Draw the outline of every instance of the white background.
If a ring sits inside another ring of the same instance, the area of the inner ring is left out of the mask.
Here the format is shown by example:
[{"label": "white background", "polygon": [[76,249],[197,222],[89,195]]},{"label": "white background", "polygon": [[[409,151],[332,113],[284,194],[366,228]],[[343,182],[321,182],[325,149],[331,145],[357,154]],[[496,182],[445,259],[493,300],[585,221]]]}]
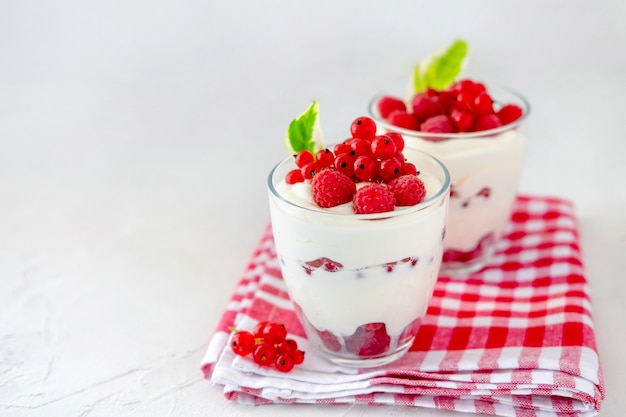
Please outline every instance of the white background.
[{"label": "white background", "polygon": [[202,379],[199,365],[210,336],[269,218],[265,182],[270,167],[285,156],[282,140],[289,121],[315,99],[321,104],[321,121],[328,142],[342,140],[352,119],[363,114],[370,96],[406,75],[420,58],[462,36],[473,48],[466,76],[510,86],[526,95],[532,106],[529,143],[521,192],[570,198],[577,204],[582,248],[591,289],[597,338],[608,393],[601,416],[621,415],[626,406],[626,325],[626,115],[626,3],[619,1],[471,1],[230,1],[103,0],[87,1],[3,0],[0,11],[0,416],[293,416],[371,416],[433,415],[428,411],[390,407],[343,406],[321,407],[290,406],[244,407],[226,401],[219,388]]}]

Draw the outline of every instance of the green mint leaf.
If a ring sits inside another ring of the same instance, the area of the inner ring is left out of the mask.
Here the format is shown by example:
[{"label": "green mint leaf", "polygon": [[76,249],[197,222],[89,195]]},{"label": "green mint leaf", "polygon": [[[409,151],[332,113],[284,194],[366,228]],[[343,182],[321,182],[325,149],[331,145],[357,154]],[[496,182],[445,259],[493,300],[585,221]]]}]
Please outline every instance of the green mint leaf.
[{"label": "green mint leaf", "polygon": [[462,40],[457,40],[444,51],[431,56],[421,62],[415,67],[413,75],[413,84],[415,92],[420,92],[424,91],[428,88],[432,88],[438,90],[442,90],[450,86],[456,79],[462,71],[466,63],[469,48],[467,43]]},{"label": "green mint leaf", "polygon": [[314,153],[321,148],[321,133],[318,126],[319,104],[314,100],[309,108],[290,123],[286,136],[285,144],[288,150],[291,154],[295,154],[302,150],[308,150]]}]

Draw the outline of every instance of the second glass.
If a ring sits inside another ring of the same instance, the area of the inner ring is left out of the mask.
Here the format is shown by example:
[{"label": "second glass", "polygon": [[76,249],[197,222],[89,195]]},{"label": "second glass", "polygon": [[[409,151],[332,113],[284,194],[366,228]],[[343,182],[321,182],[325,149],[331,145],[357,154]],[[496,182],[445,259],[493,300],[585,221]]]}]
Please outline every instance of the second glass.
[{"label": "second glass", "polygon": [[530,109],[527,100],[520,95],[509,90],[489,87],[495,105],[509,103],[518,105],[523,111],[522,117],[512,123],[490,130],[460,133],[430,133],[406,129],[391,125],[381,117],[377,109],[377,104],[384,95],[402,96],[393,91],[378,95],[370,102],[369,113],[381,130],[399,132],[404,137],[406,146],[422,150],[435,156],[448,168],[451,178],[451,193],[449,214],[444,242],[444,250],[441,273],[451,275],[473,272],[483,267],[493,252],[497,241],[501,238],[506,224],[510,217],[516,197],[521,174],[525,147],[527,118]]}]

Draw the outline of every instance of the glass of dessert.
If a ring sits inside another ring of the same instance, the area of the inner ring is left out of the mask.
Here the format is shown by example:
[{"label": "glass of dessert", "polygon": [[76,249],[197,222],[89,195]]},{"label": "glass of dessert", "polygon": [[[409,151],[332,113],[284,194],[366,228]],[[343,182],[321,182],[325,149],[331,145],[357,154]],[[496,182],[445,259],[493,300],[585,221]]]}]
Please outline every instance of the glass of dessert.
[{"label": "glass of dessert", "polygon": [[412,86],[407,95],[405,86],[376,95],[369,105],[369,114],[383,132],[398,132],[404,137],[407,148],[419,149],[435,156],[448,168],[451,178],[451,194],[441,273],[451,275],[462,275],[479,270],[487,263],[510,218],[516,197],[523,164],[527,122],[530,106],[523,96],[511,90],[485,84],[469,79],[457,79],[466,59],[467,45],[462,41],[456,41],[450,48],[426,60],[415,69]]},{"label": "glass of dessert", "polygon": [[[425,314],[437,279],[443,251],[442,241],[447,213],[450,181],[447,168],[435,158],[419,150],[405,148],[400,135],[381,135],[376,132],[376,125],[370,117],[356,118],[351,127],[352,137],[330,148],[320,148],[316,151],[299,150],[272,169],[268,179],[271,220],[275,243],[285,284],[312,346],[334,363],[351,367],[372,367],[387,364],[403,356],[412,344],[418,329],[420,319]],[[316,128],[310,126],[300,131],[316,132]],[[316,107],[315,103],[304,115]]]}]

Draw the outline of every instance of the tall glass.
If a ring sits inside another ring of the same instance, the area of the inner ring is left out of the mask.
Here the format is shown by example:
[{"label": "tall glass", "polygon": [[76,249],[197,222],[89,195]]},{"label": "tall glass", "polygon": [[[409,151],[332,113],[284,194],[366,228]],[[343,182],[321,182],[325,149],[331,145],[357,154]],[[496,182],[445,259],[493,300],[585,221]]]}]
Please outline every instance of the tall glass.
[{"label": "tall glass", "polygon": [[512,123],[486,131],[461,133],[429,133],[405,129],[391,125],[381,117],[377,109],[377,102],[385,95],[403,96],[393,91],[376,96],[369,104],[369,115],[377,122],[380,131],[397,131],[404,137],[406,146],[428,152],[443,162],[451,174],[451,193],[449,215],[444,242],[444,250],[441,274],[459,275],[478,270],[484,266],[494,251],[496,242],[501,238],[506,224],[510,218],[516,197],[522,169],[526,138],[527,121],[530,107],[525,97],[510,90],[488,87],[495,104],[515,104],[522,108],[523,114],[521,118]]},{"label": "tall glass", "polygon": [[415,338],[420,318],[425,314],[437,278],[442,256],[442,240],[448,208],[450,178],[447,170],[436,158],[416,150],[404,150],[405,157],[419,168],[422,181],[426,184],[427,192],[425,200],[416,206],[397,208],[391,212],[372,214],[339,213],[316,207],[290,195],[284,182],[285,174],[295,167],[292,157],[282,161],[270,173],[268,183],[271,219],[276,248],[286,286],[301,321],[313,346],[329,359],[338,364],[354,367],[369,367],[383,365],[399,358],[407,351]]}]

